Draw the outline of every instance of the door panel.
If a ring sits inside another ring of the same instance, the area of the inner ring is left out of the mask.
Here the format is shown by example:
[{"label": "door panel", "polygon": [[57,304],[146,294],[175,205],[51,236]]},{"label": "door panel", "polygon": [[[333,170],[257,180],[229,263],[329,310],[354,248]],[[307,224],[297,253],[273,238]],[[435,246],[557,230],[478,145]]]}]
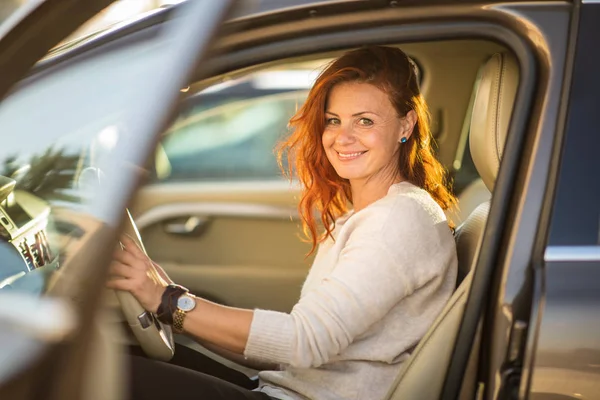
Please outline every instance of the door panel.
[{"label": "door panel", "polygon": [[577,10],[579,14],[568,59],[572,63],[566,75],[569,91],[561,105],[564,119],[564,133],[556,138],[553,162],[554,168],[545,210],[550,217],[541,230],[541,246],[545,246],[543,257],[536,265],[535,276],[537,289],[533,301],[535,308],[532,314],[537,317],[537,323],[531,327],[527,347],[526,365],[530,373],[520,386],[521,394],[529,390],[529,398],[537,400],[564,398],[600,399],[600,181],[597,177],[600,172],[598,125],[600,121],[598,110],[600,79],[597,72],[600,67],[600,54],[589,50],[595,48],[600,31],[600,4],[585,1]]},{"label": "door panel", "polygon": [[154,181],[138,193],[134,214],[150,256],[162,265],[175,281],[201,296],[231,306],[289,311],[298,300],[301,286],[313,259],[305,257],[311,247],[300,239],[301,230],[296,211],[299,194],[298,189],[282,178],[273,150],[280,139],[288,133],[287,122],[304,101],[320,67],[328,61],[320,59],[295,62],[263,69],[222,81],[207,88],[190,87],[186,105],[177,121],[170,127],[157,150]]},{"label": "door panel", "polygon": [[135,210],[136,220],[150,256],[164,267],[173,280],[188,287],[191,291],[208,299],[232,306],[290,311],[298,299],[301,285],[312,262],[312,257],[305,257],[311,246],[300,239],[301,229],[295,208],[298,192],[287,183],[281,181],[266,183],[171,184],[147,186],[139,192]]}]

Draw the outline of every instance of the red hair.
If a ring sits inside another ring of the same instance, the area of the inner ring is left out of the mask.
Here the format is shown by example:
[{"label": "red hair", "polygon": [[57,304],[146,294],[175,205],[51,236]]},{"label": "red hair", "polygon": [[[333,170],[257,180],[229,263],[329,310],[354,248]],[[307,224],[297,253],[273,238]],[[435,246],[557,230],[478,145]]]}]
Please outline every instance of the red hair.
[{"label": "red hair", "polygon": [[[322,241],[332,233],[336,219],[348,212],[348,204],[352,201],[349,181],[339,177],[328,160],[322,144],[322,137],[325,127],[325,110],[328,94],[334,86],[343,82],[356,82],[372,84],[387,94],[399,117],[403,117],[411,110],[415,111],[417,119],[413,132],[408,141],[400,146],[398,164],[399,172],[405,179],[427,191],[444,211],[456,203],[456,199],[447,186],[446,170],[435,157],[428,108],[420,91],[418,79],[412,62],[405,53],[396,48],[379,46],[368,46],[347,53],[335,60],[319,75],[304,104],[290,120],[290,127],[295,131],[278,147],[278,159],[280,167],[291,179],[293,171],[304,187],[298,207],[305,234],[312,243],[311,254]],[[320,220],[326,231],[318,235],[315,212],[320,212]],[[287,154],[288,168],[283,167],[283,156]]]}]

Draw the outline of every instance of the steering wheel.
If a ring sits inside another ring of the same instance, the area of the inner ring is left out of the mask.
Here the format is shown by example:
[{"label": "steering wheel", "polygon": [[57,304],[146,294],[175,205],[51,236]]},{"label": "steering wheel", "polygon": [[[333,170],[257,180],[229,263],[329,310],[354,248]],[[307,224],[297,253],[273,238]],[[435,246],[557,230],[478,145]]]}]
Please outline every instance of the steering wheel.
[{"label": "steering wheel", "polygon": [[[164,361],[168,361],[174,356],[174,341],[171,327],[159,321],[154,314],[145,310],[130,292],[117,290],[115,292],[121,307],[123,313],[133,333],[146,355],[152,358]],[[127,234],[136,242],[143,252],[147,254],[143,244],[137,227],[129,211],[127,209],[123,233]],[[151,277],[157,281],[162,279],[152,265],[150,272]]]},{"label": "steering wheel", "polygon": [[[174,356],[174,340],[171,327],[159,321],[154,314],[145,310],[131,293],[126,291],[114,290],[115,293],[126,320],[139,344],[146,355],[152,358],[164,361],[168,361]],[[83,169],[78,178],[78,183],[81,187],[90,186],[96,189],[102,185],[103,175],[101,169],[94,166]],[[136,225],[129,211],[127,209],[123,226],[123,233],[129,235],[146,255],[147,253]],[[150,277],[158,281],[162,279],[152,264],[149,273]]]}]

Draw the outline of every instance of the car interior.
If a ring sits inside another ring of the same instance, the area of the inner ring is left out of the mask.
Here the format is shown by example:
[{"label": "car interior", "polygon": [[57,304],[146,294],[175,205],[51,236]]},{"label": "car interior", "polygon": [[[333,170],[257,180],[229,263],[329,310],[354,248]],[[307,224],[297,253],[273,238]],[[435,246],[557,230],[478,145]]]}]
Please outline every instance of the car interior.
[{"label": "car interior", "polygon": [[[273,62],[236,71],[191,85],[183,114],[166,133],[158,149],[152,179],[139,190],[131,209],[150,256],[166,268],[174,279],[186,283],[194,293],[227,305],[289,311],[296,301],[299,289],[313,258],[305,258],[310,246],[299,239],[300,231],[296,208],[299,190],[296,184],[283,178],[277,166],[274,154],[277,141],[287,133],[287,122],[306,95],[307,79],[314,78],[319,69],[342,51]],[[433,129],[440,159],[450,172],[460,208],[448,210],[448,216],[457,227],[481,203],[490,199],[490,192],[479,178],[468,147],[470,111],[473,103],[472,89],[479,67],[490,55],[501,50],[501,46],[485,41],[447,41],[405,44],[401,46],[419,66],[422,79],[422,88],[430,107]],[[226,84],[229,91],[262,75],[302,72],[306,70],[299,88],[279,88],[278,93],[255,91],[249,94],[234,93],[215,100],[216,87]],[[217,104],[212,108],[206,105],[196,107],[209,95],[208,104]]]},{"label": "car interior", "polygon": [[[240,117],[235,112],[246,112],[259,122],[258,136],[274,129],[260,124],[262,117],[259,108],[270,102],[282,107],[282,119],[272,122],[278,131],[270,136],[267,147],[271,149],[286,132],[286,122],[306,94],[304,75],[298,91],[258,94],[226,98],[213,108],[205,107],[194,113],[194,106],[184,108],[182,115],[166,133],[157,150],[153,178],[137,192],[132,212],[150,257],[162,265],[170,276],[200,296],[231,306],[289,311],[295,302],[311,259],[303,257],[309,247],[299,239],[299,224],[294,208],[299,189],[277,175],[261,172],[254,176],[235,177],[236,168],[227,171],[228,177],[212,177],[208,168],[199,172],[195,179],[193,169],[177,177],[172,164],[177,162],[176,143],[182,132],[181,126],[186,126],[186,149],[201,148],[194,155],[199,158],[206,152],[224,149],[223,156],[213,158],[228,166],[227,153],[236,156],[235,145],[247,152],[256,147],[242,130],[252,128],[248,123],[232,122],[233,128],[217,130],[242,138],[232,145],[226,138],[214,139],[203,125],[208,122],[208,128],[223,127],[217,123],[210,125],[222,112],[223,107],[234,103],[232,118]],[[456,237],[459,260],[459,275],[456,291],[447,306],[417,347],[388,394],[388,399],[411,398],[438,398],[451,357],[453,339],[457,334],[471,282],[472,271],[485,224],[518,84],[519,74],[516,58],[496,44],[483,41],[444,41],[399,45],[418,65],[422,80],[422,89],[429,103],[440,160],[447,166],[454,180],[459,208],[446,212],[457,226]],[[190,104],[207,93],[214,95],[219,85],[231,88],[257,75],[310,68],[310,75],[314,76],[314,67],[342,53],[333,52],[296,59],[287,59],[230,73],[190,85]],[[473,351],[461,399],[474,399],[476,377],[473,371],[478,353]],[[184,338],[176,338],[179,342],[206,352],[202,347]],[[258,372],[229,363],[251,376]],[[282,105],[286,98],[298,103],[293,107]],[[260,154],[270,158],[271,167],[275,166],[273,154]],[[249,166],[241,166],[241,173],[248,173]],[[272,108],[266,107],[265,111],[275,114]],[[206,133],[206,142],[199,134]]]},{"label": "car interior", "polygon": [[[125,219],[126,230],[139,241],[150,257],[162,266],[174,281],[189,288],[191,292],[213,301],[235,307],[268,309],[289,312],[299,296],[301,285],[313,259],[306,256],[310,246],[301,239],[301,229],[295,208],[299,194],[297,182],[287,180],[279,173],[273,149],[287,131],[287,121],[304,100],[311,83],[321,67],[344,51],[336,50],[263,63],[200,80],[181,90],[185,97],[180,114],[163,135],[149,164],[146,179],[137,192]],[[430,108],[434,136],[440,161],[447,167],[454,190],[459,199],[458,208],[447,211],[448,218],[455,222],[459,269],[457,288],[444,310],[413,352],[388,393],[387,399],[414,398],[439,398],[452,354],[452,344],[458,332],[501,158],[519,80],[519,68],[515,57],[499,44],[481,40],[445,40],[398,44],[414,61],[420,75],[422,90]],[[84,386],[92,399],[98,397],[93,388],[117,391],[124,385],[123,358],[112,344],[115,336],[128,343],[134,340],[119,327],[122,319],[129,321],[142,347],[157,359],[169,359],[169,352],[163,352],[174,341],[168,328],[160,327],[145,340],[137,334],[147,329],[134,302],[107,294],[105,320],[119,323],[103,326],[93,346],[94,362]],[[35,219],[56,211],[22,193],[16,201],[2,197],[12,222],[19,204]],[[475,364],[479,355],[473,351],[460,399],[474,399],[476,390]],[[56,238],[40,235],[40,251],[28,257],[34,262],[48,264]],[[87,165],[101,164],[102,151],[79,153],[79,161]],[[0,278],[0,288],[18,286],[19,277],[12,273]],[[101,143],[94,143],[91,147],[110,149],[111,132],[103,131]],[[209,354],[207,350],[185,338],[176,336],[174,340]],[[82,171],[98,174],[96,169],[78,168],[79,186],[85,186]],[[0,193],[13,191],[13,183],[0,181]],[[229,363],[253,377],[257,371]],[[97,132],[102,123],[85,126],[91,132]],[[84,113],[70,122],[74,127],[82,124],[77,118],[86,119]],[[4,230],[0,234],[10,240],[12,236]],[[16,99],[12,106],[21,107]]]}]

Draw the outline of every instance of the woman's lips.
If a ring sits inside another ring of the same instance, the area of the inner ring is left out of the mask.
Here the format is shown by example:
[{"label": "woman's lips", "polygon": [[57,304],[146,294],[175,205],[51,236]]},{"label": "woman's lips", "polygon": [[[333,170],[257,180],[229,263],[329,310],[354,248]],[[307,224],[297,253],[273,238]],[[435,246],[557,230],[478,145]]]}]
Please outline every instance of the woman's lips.
[{"label": "woman's lips", "polygon": [[361,156],[362,155],[368,151],[359,151],[357,152],[337,152],[338,156],[338,158],[342,161],[349,161],[354,160]]}]

